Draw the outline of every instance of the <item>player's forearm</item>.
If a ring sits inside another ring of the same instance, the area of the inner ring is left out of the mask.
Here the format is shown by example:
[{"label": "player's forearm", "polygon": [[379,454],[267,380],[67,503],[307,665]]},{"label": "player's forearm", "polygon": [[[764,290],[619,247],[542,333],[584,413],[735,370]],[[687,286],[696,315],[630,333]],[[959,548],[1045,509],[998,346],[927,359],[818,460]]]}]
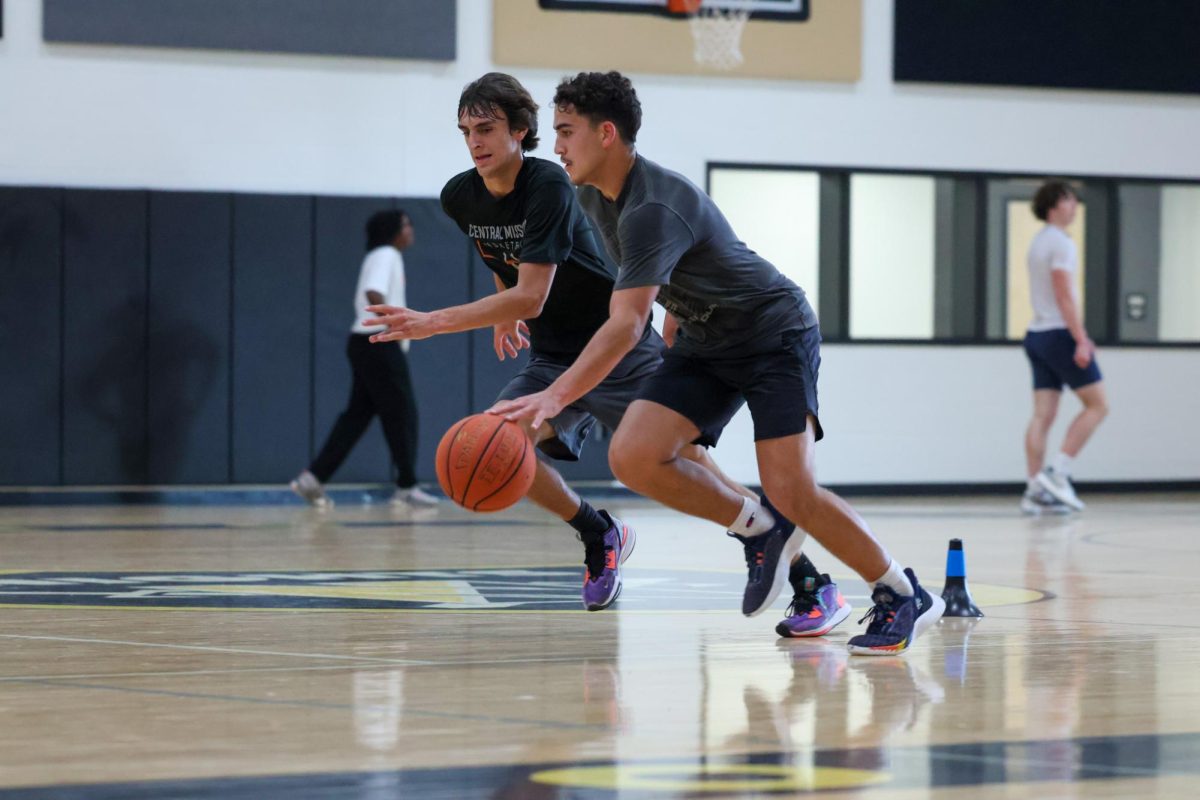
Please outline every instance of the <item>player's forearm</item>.
[{"label": "player's forearm", "polygon": [[534,318],[541,313],[541,299],[514,288],[499,292],[471,303],[430,312],[432,320],[438,334],[451,333],[489,327],[499,324]]},{"label": "player's forearm", "polygon": [[596,332],[571,367],[567,370],[549,387],[548,391],[565,406],[575,401],[593,389],[606,378],[626,354],[638,344],[644,330],[644,322],[610,317]]},{"label": "player's forearm", "polygon": [[1056,293],[1056,303],[1069,331],[1076,342],[1082,342],[1088,339],[1087,333],[1082,321],[1077,305],[1073,297],[1069,294]]}]

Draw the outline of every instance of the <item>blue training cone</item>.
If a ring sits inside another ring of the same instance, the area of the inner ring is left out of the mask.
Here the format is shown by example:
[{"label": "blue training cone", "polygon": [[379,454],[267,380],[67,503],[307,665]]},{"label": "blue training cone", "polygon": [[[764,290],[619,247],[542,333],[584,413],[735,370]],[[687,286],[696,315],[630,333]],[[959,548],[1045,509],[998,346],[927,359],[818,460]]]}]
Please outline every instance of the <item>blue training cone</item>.
[{"label": "blue training cone", "polygon": [[965,570],[965,561],[961,539],[950,539],[946,567],[946,581],[941,595],[947,605],[943,617],[984,617],[983,612],[979,610],[972,599],[967,584]]}]

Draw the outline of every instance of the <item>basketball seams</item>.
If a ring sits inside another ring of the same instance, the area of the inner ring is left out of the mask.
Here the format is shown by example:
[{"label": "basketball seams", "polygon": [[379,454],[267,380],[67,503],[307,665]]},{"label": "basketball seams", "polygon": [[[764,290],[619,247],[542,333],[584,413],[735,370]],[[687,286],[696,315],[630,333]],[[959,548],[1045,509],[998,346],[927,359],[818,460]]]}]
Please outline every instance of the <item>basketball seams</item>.
[{"label": "basketball seams", "polygon": [[[445,449],[445,477],[447,486],[443,487],[452,500],[462,503],[455,496],[453,489],[453,472],[451,468],[451,461],[454,448],[453,443],[460,433],[470,420],[470,416],[460,421],[456,428],[453,429],[453,433],[448,438],[448,443]],[[462,498],[465,499],[465,490]]]},{"label": "basketball seams", "polygon": [[506,487],[519,475],[531,448],[530,440],[521,432],[517,432],[523,441],[521,458],[514,469],[512,469],[507,479],[489,494],[474,504],[472,510],[480,510],[479,506],[502,491]]},{"label": "basketball seams", "polygon": [[497,435],[502,431],[507,420],[502,417],[496,416],[499,423],[492,432],[488,440],[478,452],[471,473],[464,486],[462,500],[458,503],[467,508],[466,499],[473,481],[480,465],[484,463],[488,450],[492,445]]}]

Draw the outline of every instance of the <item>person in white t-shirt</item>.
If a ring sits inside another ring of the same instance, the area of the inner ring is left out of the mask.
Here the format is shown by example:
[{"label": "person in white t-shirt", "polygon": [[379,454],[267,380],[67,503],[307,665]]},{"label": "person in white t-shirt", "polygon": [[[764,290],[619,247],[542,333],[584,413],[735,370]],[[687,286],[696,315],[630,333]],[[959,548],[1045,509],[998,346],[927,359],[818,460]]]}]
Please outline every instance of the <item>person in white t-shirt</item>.
[{"label": "person in white t-shirt", "polygon": [[[1073,462],[1108,412],[1104,383],[1095,356],[1095,346],[1084,327],[1075,279],[1078,268],[1077,246],[1065,231],[1077,215],[1078,197],[1068,183],[1052,180],[1041,187],[1031,203],[1035,216],[1047,224],[1035,237],[1027,253],[1033,318],[1023,343],[1033,374],[1033,414],[1025,435],[1028,482],[1020,507],[1028,514],[1059,514],[1083,510],[1084,506],[1075,493],[1070,479]],[[1064,385],[1071,388],[1084,406],[1070,425],[1058,453],[1049,464],[1044,464],[1048,434],[1056,416]]]},{"label": "person in white t-shirt", "polygon": [[374,416],[378,415],[397,471],[397,488],[392,498],[393,505],[430,506],[439,503],[438,498],[418,487],[415,471],[417,440],[417,410],[406,355],[409,343],[381,346],[370,344],[369,336],[379,328],[364,325],[365,308],[370,305],[405,306],[405,278],[401,251],[412,244],[414,236],[411,220],[402,210],[375,213],[367,222],[367,253],[362,264],[353,301],[353,323],[347,346],[347,355],[354,375],[348,404],[335,423],[317,457],[289,486],[308,503],[319,506],[332,505],[322,486],[341,465],[366,430]]}]

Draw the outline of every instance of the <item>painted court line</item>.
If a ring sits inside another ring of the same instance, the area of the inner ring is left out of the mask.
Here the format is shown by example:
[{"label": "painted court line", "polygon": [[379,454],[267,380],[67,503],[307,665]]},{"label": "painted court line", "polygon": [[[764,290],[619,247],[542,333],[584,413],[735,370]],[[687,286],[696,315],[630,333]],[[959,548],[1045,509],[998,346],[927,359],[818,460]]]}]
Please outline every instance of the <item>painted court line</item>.
[{"label": "painted court line", "polygon": [[241,654],[278,656],[304,658],[369,662],[402,665],[430,665],[435,662],[417,660],[315,653],[303,653],[198,645],[152,643],[132,641],[39,635],[0,634],[0,638],[26,640],[37,640],[125,646]]},{"label": "painted court line", "polygon": [[359,670],[364,664],[343,664],[323,666],[286,666],[196,670],[127,672],[109,673],[88,673],[53,675],[0,676],[0,683],[10,682],[84,680],[107,679],[127,679],[165,677],[182,677],[266,673]]},{"label": "painted court line", "polygon": [[[374,704],[357,705],[348,703],[280,699],[166,690],[146,689],[50,679],[21,680],[21,683],[56,688],[60,687],[106,691],[183,699],[189,699],[340,711],[359,711],[377,709],[391,710],[389,706]],[[605,724],[575,723],[550,720],[539,720],[471,714],[423,710],[404,707],[402,713],[407,716],[418,716],[439,719],[525,726],[544,727],[567,730],[611,731],[613,726]]]}]

